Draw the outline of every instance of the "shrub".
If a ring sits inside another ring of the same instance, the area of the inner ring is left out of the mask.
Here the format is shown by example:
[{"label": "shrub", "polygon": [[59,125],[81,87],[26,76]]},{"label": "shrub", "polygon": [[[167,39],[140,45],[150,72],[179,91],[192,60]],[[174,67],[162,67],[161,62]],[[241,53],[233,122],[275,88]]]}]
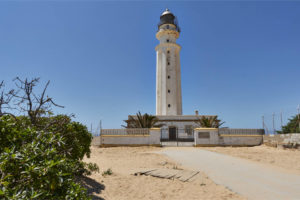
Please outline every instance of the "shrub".
[{"label": "shrub", "polygon": [[65,150],[67,150],[67,157],[74,159],[82,160],[85,155],[88,157],[90,156],[90,147],[92,139],[92,134],[88,132],[87,127],[78,122],[73,122],[70,116],[64,115],[56,115],[58,116],[46,117],[41,118],[36,126],[40,130],[44,130],[51,133],[56,134],[61,134],[65,140],[65,144],[64,148],[61,148],[62,153],[66,153]]},{"label": "shrub", "polygon": [[[84,125],[72,121],[70,116],[62,115],[53,116],[52,110],[52,106],[59,107],[64,107],[55,103],[53,99],[47,95],[46,91],[50,81],[45,85],[40,94],[35,93],[35,89],[39,82],[39,78],[27,79],[23,80],[18,77],[14,79],[17,89],[12,89],[6,92],[2,89],[4,82],[0,80],[0,177],[0,199],[89,199],[85,189],[75,181],[78,175],[89,174],[93,171],[100,170],[96,164],[86,163],[82,162],[83,156],[90,156],[90,147],[92,136]],[[21,111],[25,116],[15,116],[10,112],[13,108]]]},{"label": "shrub", "polygon": [[[88,173],[89,169],[83,169],[87,164],[83,163],[81,160],[85,154],[89,154],[90,137],[85,126],[75,122],[62,123],[62,125],[54,124],[48,126],[46,131],[38,127],[28,125],[28,119],[23,117],[16,120],[10,117],[6,116],[0,119],[0,199],[89,199],[85,189],[75,182],[75,176],[84,173]],[[91,165],[90,169],[97,170],[97,166]],[[81,146],[81,140],[86,144]],[[45,122],[51,119],[43,119]],[[61,117],[57,116],[56,120]]]},{"label": "shrub", "polygon": [[113,173],[111,169],[110,168],[108,169],[102,173],[103,176],[110,175],[114,174]]}]

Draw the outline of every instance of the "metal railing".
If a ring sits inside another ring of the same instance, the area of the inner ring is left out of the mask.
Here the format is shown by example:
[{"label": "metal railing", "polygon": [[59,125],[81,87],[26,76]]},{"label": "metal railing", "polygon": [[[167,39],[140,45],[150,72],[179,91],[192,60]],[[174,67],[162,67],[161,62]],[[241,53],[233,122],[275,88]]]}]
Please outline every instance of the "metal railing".
[{"label": "metal railing", "polygon": [[150,129],[146,128],[132,128],[130,129],[102,129],[101,131],[101,135],[149,135]]},{"label": "metal railing", "polygon": [[224,128],[220,128],[219,130],[219,134],[222,135],[264,135],[265,133],[264,129],[238,129]]}]

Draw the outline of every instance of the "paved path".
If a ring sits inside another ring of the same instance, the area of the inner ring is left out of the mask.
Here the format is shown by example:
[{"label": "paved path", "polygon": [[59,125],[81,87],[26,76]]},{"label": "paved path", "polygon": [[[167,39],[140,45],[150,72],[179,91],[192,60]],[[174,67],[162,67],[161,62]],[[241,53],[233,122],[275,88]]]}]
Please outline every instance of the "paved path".
[{"label": "paved path", "polygon": [[235,192],[249,199],[262,200],[278,200],[282,199],[285,200],[300,200],[300,176],[285,172],[285,171],[262,164],[235,157],[199,149],[197,148],[185,148],[164,148],[161,153],[166,155],[182,164],[195,170],[199,170],[205,172],[214,182],[225,186]]}]

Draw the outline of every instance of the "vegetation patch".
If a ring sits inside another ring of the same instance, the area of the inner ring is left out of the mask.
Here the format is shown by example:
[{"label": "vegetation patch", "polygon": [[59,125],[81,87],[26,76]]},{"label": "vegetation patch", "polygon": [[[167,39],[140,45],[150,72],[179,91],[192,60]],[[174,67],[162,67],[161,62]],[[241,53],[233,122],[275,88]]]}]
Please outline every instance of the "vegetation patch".
[{"label": "vegetation patch", "polygon": [[[11,90],[6,93],[3,89],[0,95],[0,199],[51,199],[55,200],[64,199],[90,199],[85,188],[76,181],[79,176],[89,174],[94,171],[99,171],[98,165],[90,163],[88,164],[82,161],[84,156],[90,157],[90,148],[92,137],[85,126],[80,123],[71,120],[72,116],[62,115],[53,116],[51,106],[59,106],[45,93],[49,83],[48,82],[40,95],[34,94],[34,89],[40,79],[24,80],[16,79],[17,90]],[[16,116],[10,112],[13,109],[17,109],[22,111],[22,115]],[[1,81],[0,89],[5,85]]]},{"label": "vegetation patch", "polygon": [[102,173],[102,176],[112,175],[113,173],[111,169],[110,168],[108,169]]}]

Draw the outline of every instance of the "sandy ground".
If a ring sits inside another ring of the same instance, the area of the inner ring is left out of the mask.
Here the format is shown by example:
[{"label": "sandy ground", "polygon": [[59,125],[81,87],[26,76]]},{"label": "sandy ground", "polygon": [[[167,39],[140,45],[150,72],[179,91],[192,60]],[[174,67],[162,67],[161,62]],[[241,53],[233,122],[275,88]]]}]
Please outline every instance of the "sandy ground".
[{"label": "sandy ground", "polygon": [[296,174],[300,174],[300,150],[292,149],[282,149],[260,145],[262,146],[248,147],[203,147],[200,149],[216,152],[246,159],[261,163],[270,165],[274,167],[278,167],[288,171]]},{"label": "sandy ground", "polygon": [[[89,177],[89,182],[91,187],[89,191],[93,194],[93,199],[119,200],[152,199],[173,199],[171,200],[182,199],[190,200],[197,199],[246,199],[221,185],[216,184],[203,173],[198,174],[196,180],[192,182],[182,182],[178,180],[174,180],[164,179],[147,176],[134,176],[133,174],[136,172],[148,169],[163,168],[171,168],[184,169],[183,167],[163,155],[154,153],[162,150],[162,148],[148,147],[126,147],[104,148],[92,147],[92,153],[89,159],[85,158],[85,162],[94,162],[98,164],[100,168],[100,173],[94,174]],[[112,175],[103,175],[101,174],[108,169],[112,169]]]}]

